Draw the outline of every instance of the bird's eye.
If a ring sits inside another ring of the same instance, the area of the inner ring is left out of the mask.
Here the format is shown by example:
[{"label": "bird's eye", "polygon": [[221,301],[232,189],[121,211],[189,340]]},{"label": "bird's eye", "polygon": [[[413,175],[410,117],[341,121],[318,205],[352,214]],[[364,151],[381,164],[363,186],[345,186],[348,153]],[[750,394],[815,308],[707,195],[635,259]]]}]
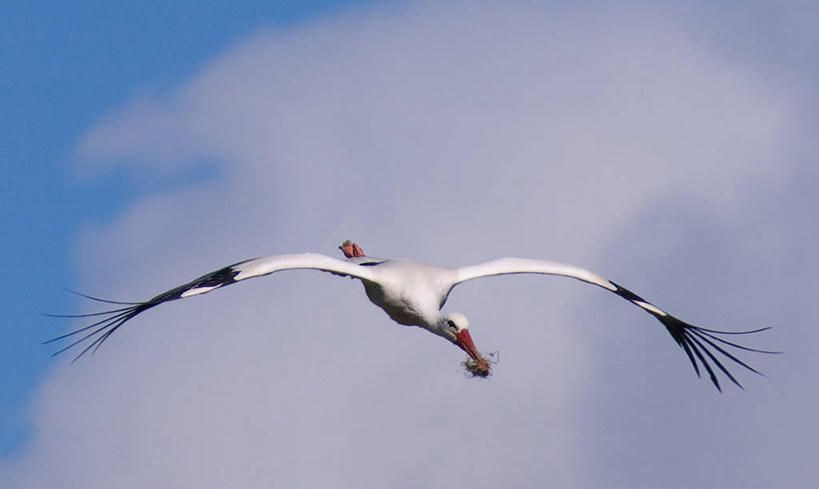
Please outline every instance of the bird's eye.
[{"label": "bird's eye", "polygon": [[458,328],[457,327],[454,322],[455,321],[449,320],[447,322],[449,327],[454,330],[457,331]]}]

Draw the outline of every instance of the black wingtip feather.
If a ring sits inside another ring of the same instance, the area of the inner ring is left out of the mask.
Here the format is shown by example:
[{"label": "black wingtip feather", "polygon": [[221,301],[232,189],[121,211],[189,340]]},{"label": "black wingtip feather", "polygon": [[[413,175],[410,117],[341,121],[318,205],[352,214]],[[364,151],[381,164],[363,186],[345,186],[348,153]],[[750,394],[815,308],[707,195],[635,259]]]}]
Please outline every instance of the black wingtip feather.
[{"label": "black wingtip feather", "polygon": [[694,369],[697,376],[701,377],[700,371],[698,366],[692,353],[691,348],[685,341],[679,344],[684,350],[692,365]]},{"label": "black wingtip feather", "polygon": [[91,350],[96,351],[103,342],[115,331],[125,323],[142,312],[160,303],[148,301],[141,303],[135,303],[129,307],[88,314],[67,316],[75,317],[105,316],[104,318],[54,338],[44,341],[43,344],[49,344],[92,330],[73,341],[50,355],[54,357],[90,339],[94,338],[70,363],[74,363]]},{"label": "black wingtip feather", "polygon": [[700,332],[692,329],[692,334],[697,337],[701,340],[706,342],[713,348],[722,354],[736,363],[742,366],[748,370],[757,374],[762,375],[759,371],[752,367],[712,341],[707,337]]},{"label": "black wingtip feather", "polygon": [[[785,353],[781,351],[777,351],[758,349],[744,346],[737,343],[731,342],[707,332],[701,328],[697,328],[698,335],[707,337],[729,346],[742,350],[758,353],[771,354],[782,354]],[[771,328],[766,328],[760,331],[766,330]]]},{"label": "black wingtip feather", "polygon": [[77,291],[71,290],[73,289],[64,288],[66,291],[85,298],[98,302],[106,303],[110,304],[129,305],[136,305],[141,304],[138,302],[130,302],[116,301],[110,300],[88,295]]},{"label": "black wingtip feather", "polygon": [[710,359],[713,364],[717,367],[736,385],[740,388],[744,390],[743,386],[739,383],[736,379],[725,367],[721,361],[715,357],[713,353],[702,344],[698,339],[692,336],[690,338],[692,342],[696,343],[700,350],[706,354]]},{"label": "black wingtip feather", "polygon": [[779,352],[755,349],[722,339],[717,336],[722,334],[739,335],[758,333],[772,328],[768,327],[745,331],[723,331],[704,328],[692,325],[670,315],[659,315],[655,314],[678,344],[685,352],[699,377],[701,375],[695,358],[699,360],[699,364],[703,366],[717,390],[723,391],[712,365],[717,367],[725,376],[740,388],[745,389],[716,355],[719,354],[755,373],[762,375],[759,371],[749,365],[730,352],[713,341],[714,340],[728,346],[741,350],[759,353],[774,354]]},{"label": "black wingtip feather", "polygon": [[72,361],[72,364],[90,351],[92,356],[110,336],[114,332],[127,322],[146,310],[162,303],[183,298],[186,292],[195,291],[200,288],[207,290],[212,290],[238,282],[234,279],[240,271],[235,267],[251,260],[245,260],[233,264],[197,278],[187,283],[164,292],[144,302],[127,302],[104,299],[68,289],[67,291],[96,302],[124,306],[104,311],[83,314],[67,315],[46,314],[47,316],[56,317],[82,318],[89,317],[101,317],[102,319],[57,337],[44,341],[43,344],[49,344],[91,330],[91,331],[56,352],[51,356],[56,356],[87,340],[92,340]]},{"label": "black wingtip feather", "polygon": [[702,354],[696,346],[696,344],[692,342],[689,345],[708,373],[711,381],[717,389],[718,391],[722,392],[722,390],[718,380],[713,370],[709,364],[705,359]]}]

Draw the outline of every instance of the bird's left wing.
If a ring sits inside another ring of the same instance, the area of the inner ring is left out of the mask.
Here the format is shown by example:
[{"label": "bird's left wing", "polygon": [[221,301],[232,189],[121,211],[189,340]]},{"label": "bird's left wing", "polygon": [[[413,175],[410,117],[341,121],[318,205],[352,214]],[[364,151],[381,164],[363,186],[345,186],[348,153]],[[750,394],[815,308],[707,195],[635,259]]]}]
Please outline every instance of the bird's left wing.
[{"label": "bird's left wing", "polygon": [[314,269],[329,272],[336,275],[353,277],[365,280],[372,280],[373,270],[368,266],[373,259],[361,259],[341,260],[314,253],[276,255],[242,261],[219,269],[155,296],[145,302],[123,302],[106,300],[83,294],[79,294],[95,301],[122,306],[114,309],[93,313],[74,315],[51,315],[59,317],[98,317],[102,319],[43,343],[49,343],[86,333],[54,354],[59,354],[87,340],[91,342],[72,360],[75,361],[88,352],[95,352],[114,331],[139,314],[162,303],[202,294],[247,279],[271,274],[277,271],[299,269]]},{"label": "bird's left wing", "polygon": [[516,258],[502,258],[492,261],[456,269],[456,279],[452,287],[465,281],[488,276],[528,273],[565,276],[598,286],[618,295],[652,315],[660,321],[678,344],[685,352],[699,377],[700,371],[697,360],[704,368],[717,389],[722,390],[711,363],[718,368],[734,383],[741,388],[742,386],[717,357],[718,353],[749,370],[756,373],[760,373],[729,351],[725,347],[760,353],[780,353],[750,348],[725,339],[719,335],[740,335],[756,333],[770,329],[769,327],[745,331],[719,331],[695,326],[678,319],[627,289],[597,274],[582,268],[552,261]]}]

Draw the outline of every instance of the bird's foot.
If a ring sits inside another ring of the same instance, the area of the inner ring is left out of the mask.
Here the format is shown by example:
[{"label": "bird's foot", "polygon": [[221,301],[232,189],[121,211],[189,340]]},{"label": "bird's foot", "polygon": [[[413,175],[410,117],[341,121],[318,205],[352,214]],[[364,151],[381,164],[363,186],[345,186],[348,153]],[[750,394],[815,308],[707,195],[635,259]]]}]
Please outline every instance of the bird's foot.
[{"label": "bird's foot", "polygon": [[347,258],[360,257],[364,257],[366,256],[362,248],[358,244],[354,243],[349,240],[345,240],[339,247],[339,248]]}]

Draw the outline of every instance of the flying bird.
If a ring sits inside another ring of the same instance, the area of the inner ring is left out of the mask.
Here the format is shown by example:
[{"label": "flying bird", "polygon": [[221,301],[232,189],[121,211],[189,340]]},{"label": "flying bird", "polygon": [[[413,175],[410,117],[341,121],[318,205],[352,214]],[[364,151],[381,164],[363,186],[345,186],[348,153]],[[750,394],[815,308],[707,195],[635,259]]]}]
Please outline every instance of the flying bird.
[{"label": "flying bird", "polygon": [[471,336],[467,317],[457,312],[445,313],[441,311],[452,289],[463,282],[484,277],[512,274],[538,274],[570,277],[608,290],[655,317],[665,328],[685,353],[698,376],[702,367],[716,388],[721,391],[717,370],[738,386],[743,387],[723,363],[727,359],[755,373],[759,372],[732,353],[730,349],[762,353],[779,353],[747,347],[726,339],[724,335],[745,335],[766,331],[769,327],[744,331],[721,331],[694,326],[675,317],[627,289],[588,270],[552,261],[506,257],[475,265],[455,268],[439,267],[402,259],[381,259],[367,256],[359,245],[348,240],[339,246],[346,259],[339,259],[316,253],[282,254],[240,261],[207,274],[141,302],[121,302],[80,294],[89,299],[122,307],[93,313],[72,315],[53,315],[60,317],[101,318],[95,322],[45,342],[49,343],[69,338],[75,340],[53,354],[56,355],[88,341],[73,361],[77,360],[90,351],[92,355],[116,330],[141,313],[162,303],[197,296],[248,279],[267,275],[284,270],[311,269],[360,280],[370,301],[385,311],[388,316],[401,325],[418,326],[454,344],[467,353],[469,359],[463,364],[473,376],[486,377],[491,373],[491,362],[479,352]]}]

